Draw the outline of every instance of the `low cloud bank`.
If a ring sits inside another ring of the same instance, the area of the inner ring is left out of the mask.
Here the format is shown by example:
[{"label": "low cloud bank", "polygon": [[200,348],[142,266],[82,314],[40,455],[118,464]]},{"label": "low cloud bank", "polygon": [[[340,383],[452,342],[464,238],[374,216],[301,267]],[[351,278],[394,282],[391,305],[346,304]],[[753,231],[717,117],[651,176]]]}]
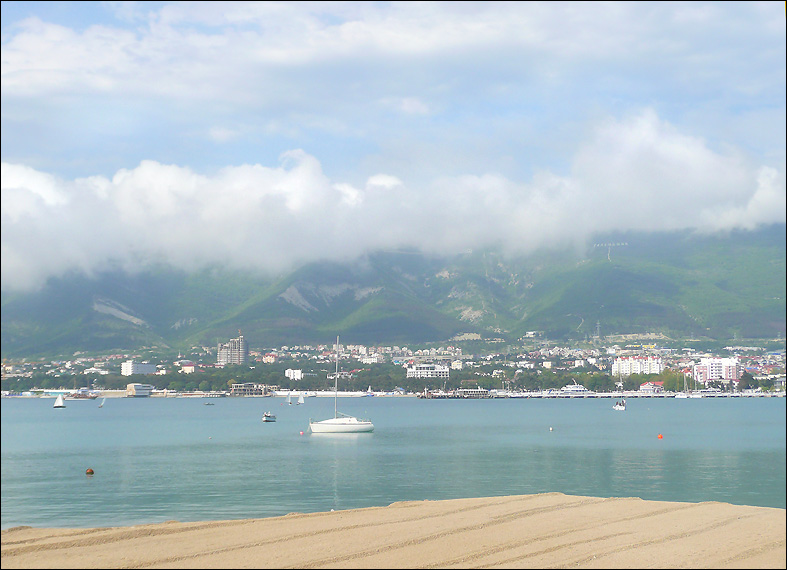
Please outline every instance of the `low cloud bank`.
[{"label": "low cloud bank", "polygon": [[369,178],[362,188],[327,177],[318,159],[299,149],[285,152],[277,166],[250,164],[229,166],[208,177],[185,166],[169,165],[150,160],[117,172],[111,179],[101,176],[64,180],[21,164],[2,163],[2,289],[11,290],[38,287],[48,278],[75,268],[88,273],[116,265],[132,270],[151,262],[165,262],[186,269],[219,263],[274,272],[316,259],[350,259],[371,250],[413,247],[432,253],[453,253],[500,243],[509,253],[527,253],[546,246],[582,244],[598,231],[695,229],[710,232],[785,222],[785,165],[751,165],[741,155],[716,153],[700,139],[680,132],[648,110],[626,120],[609,120],[578,150],[567,175],[541,171],[526,182],[514,181],[493,173],[436,179],[424,186],[409,186],[401,173],[381,173]]}]

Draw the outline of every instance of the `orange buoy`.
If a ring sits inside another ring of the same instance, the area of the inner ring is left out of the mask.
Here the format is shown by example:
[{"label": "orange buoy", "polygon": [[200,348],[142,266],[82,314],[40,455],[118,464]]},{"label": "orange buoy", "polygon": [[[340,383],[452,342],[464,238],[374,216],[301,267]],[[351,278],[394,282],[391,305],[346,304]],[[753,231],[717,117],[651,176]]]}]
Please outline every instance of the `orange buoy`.
[{"label": "orange buoy", "polygon": [[663,439],[663,435],[662,434],[658,434],[658,439]]},{"label": "orange buoy", "polygon": [[92,475],[94,474],[94,470],[92,468],[88,468],[86,471],[86,475]]}]

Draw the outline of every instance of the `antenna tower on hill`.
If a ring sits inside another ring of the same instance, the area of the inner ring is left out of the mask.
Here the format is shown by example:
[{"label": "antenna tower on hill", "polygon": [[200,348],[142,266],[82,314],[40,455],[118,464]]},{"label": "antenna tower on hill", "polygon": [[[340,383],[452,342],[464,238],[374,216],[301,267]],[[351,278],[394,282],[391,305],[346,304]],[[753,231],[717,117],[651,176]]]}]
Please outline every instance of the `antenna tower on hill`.
[{"label": "antenna tower on hill", "polygon": [[611,248],[625,246],[629,245],[625,242],[619,242],[615,243],[600,243],[594,244],[594,248],[598,248],[605,247],[608,249],[608,259],[611,263]]}]

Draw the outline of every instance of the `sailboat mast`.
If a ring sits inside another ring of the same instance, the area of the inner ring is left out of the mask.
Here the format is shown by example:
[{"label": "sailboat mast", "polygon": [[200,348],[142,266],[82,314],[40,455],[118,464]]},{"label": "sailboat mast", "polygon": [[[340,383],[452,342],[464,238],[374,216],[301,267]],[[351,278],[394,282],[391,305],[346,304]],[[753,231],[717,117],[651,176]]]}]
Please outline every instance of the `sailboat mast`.
[{"label": "sailboat mast", "polygon": [[337,418],[338,416],[337,407],[338,385],[338,371],[339,349],[339,337],[337,334],[336,345],[336,358],[335,381],[335,413],[334,417]]}]

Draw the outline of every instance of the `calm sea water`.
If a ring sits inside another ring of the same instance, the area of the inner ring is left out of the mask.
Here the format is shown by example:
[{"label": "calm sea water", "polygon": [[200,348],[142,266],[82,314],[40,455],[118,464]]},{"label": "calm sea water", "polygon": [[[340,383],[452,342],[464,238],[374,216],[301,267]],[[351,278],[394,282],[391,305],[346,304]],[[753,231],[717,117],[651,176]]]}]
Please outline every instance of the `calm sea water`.
[{"label": "calm sea water", "polygon": [[[174,520],[187,521],[269,517],[295,512],[313,512],[387,505],[395,501],[559,492],[599,497],[626,496],[654,500],[690,502],[711,501],[785,508],[785,398],[711,399],[629,399],[626,412],[613,412],[610,399],[544,400],[421,400],[414,398],[339,398],[340,411],[374,420],[374,433],[349,435],[309,435],[308,418],[323,419],[333,416],[333,398],[308,398],[304,405],[287,405],[283,398],[223,398],[206,407],[206,400],[187,398],[107,399],[102,409],[97,401],[68,401],[66,409],[53,409],[53,399],[2,398],[2,526],[83,527],[127,525]],[[265,409],[277,414],[277,423],[260,422]]]}]

